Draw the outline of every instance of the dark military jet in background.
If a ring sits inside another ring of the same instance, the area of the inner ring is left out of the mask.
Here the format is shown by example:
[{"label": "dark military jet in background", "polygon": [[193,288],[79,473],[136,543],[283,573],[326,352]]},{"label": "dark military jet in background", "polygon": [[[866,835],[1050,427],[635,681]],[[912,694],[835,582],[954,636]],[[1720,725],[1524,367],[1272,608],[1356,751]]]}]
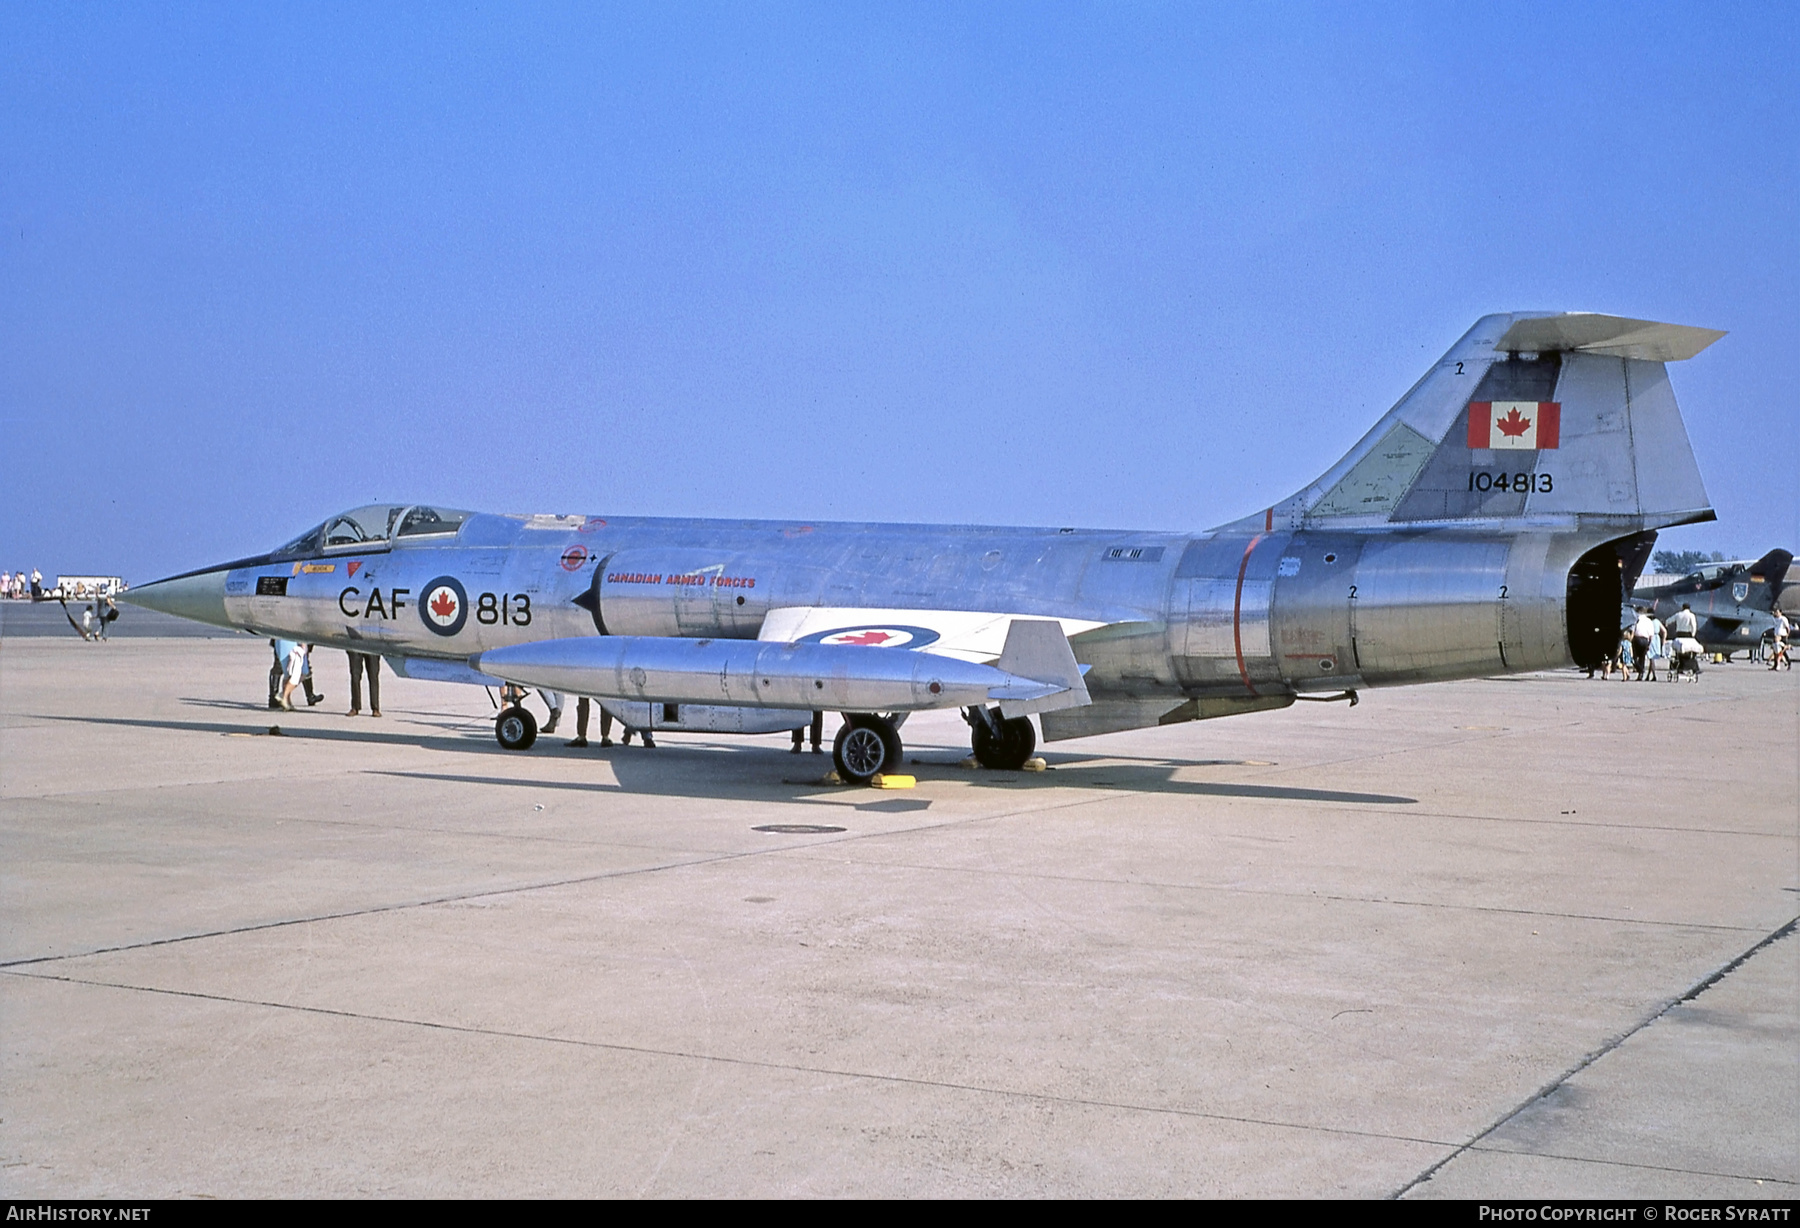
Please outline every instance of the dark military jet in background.
[{"label": "dark military jet in background", "polygon": [[1698,618],[1696,637],[1708,653],[1719,653],[1729,659],[1733,652],[1754,650],[1775,625],[1774,611],[1794,556],[1788,551],[1775,548],[1754,562],[1724,562],[1705,565],[1667,586],[1637,588],[1632,597],[1633,606],[1651,608],[1653,615],[1667,625],[1686,604]]},{"label": "dark military jet in background", "polygon": [[[1699,353],[1722,332],[1594,314],[1511,313],[1482,317],[1339,462],[1300,492],[1206,532],[647,519],[616,515],[492,515],[392,502],[336,515],[274,550],[129,590],[127,601],[206,622],[385,656],[403,676],[494,685],[502,680],[591,697],[634,727],[760,732],[796,728],[818,710],[844,714],[834,756],[844,778],[862,782],[902,762],[898,727],[910,711],[957,707],[970,725],[974,754],[987,767],[1019,768],[1041,736],[1053,740],[1287,707],[1300,699],[1352,698],[1362,689],[1600,662],[1617,640],[1619,605],[1640,574],[1660,528],[1714,519],[1664,365]],[[528,748],[537,727],[516,705],[495,722],[502,746]],[[1205,456],[1178,460],[1203,472]]]}]

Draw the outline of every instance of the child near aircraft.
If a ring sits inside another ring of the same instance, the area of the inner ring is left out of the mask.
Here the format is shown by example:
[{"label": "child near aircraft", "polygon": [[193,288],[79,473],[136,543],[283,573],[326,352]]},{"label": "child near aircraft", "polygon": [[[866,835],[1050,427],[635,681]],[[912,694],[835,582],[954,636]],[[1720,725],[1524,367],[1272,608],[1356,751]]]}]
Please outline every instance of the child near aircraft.
[{"label": "child near aircraft", "polygon": [[279,655],[281,645],[287,646],[285,678],[280,698],[280,705],[283,710],[294,711],[291,698],[296,688],[304,689],[308,707],[321,703],[324,697],[314,692],[310,659],[312,645],[293,641],[277,640]]},{"label": "child near aircraft", "polygon": [[1621,681],[1630,680],[1636,665],[1635,648],[1631,626],[1621,629],[1619,652],[1619,675]]}]

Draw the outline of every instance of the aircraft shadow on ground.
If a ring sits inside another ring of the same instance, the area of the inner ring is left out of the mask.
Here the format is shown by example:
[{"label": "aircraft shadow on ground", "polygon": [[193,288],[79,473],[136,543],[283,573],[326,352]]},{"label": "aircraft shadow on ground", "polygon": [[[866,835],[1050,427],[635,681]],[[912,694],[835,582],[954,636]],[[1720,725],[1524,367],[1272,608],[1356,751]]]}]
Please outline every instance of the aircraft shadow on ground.
[{"label": "aircraft shadow on ground", "polygon": [[[373,769],[367,774],[426,781],[605,794],[656,795],[691,799],[785,801],[801,805],[815,805],[826,799],[816,796],[793,796],[770,798],[755,791],[772,787],[796,788],[790,784],[733,773],[723,780],[720,773],[674,774],[668,769],[689,758],[678,752],[660,761],[670,767],[645,764],[638,768],[611,763],[619,783],[546,779],[541,777],[508,777],[450,773]],[[930,799],[888,798],[852,804],[854,809],[878,812],[924,811],[931,806]],[[831,790],[833,801],[861,796],[880,796],[872,791],[852,789],[844,786],[821,786]],[[663,757],[667,748],[660,748],[652,753]]]},{"label": "aircraft shadow on ground", "polygon": [[495,754],[508,754],[494,743],[491,733],[479,738],[474,733],[433,735],[402,729],[385,730],[360,727],[353,729],[317,727],[281,723],[281,717],[293,718],[296,714],[270,711],[249,706],[266,716],[268,723],[247,724],[240,722],[161,720],[154,719],[31,714],[31,719],[66,723],[89,724],[115,728],[145,728],[214,735],[269,736],[270,727],[279,727],[283,738],[350,744],[371,744],[420,747],[433,750],[462,752],[481,751],[483,741]]},{"label": "aircraft shadow on ground", "polygon": [[[278,724],[285,717],[304,722],[311,714],[321,717],[342,716],[342,708],[327,699],[316,705],[297,705],[292,712],[251,701],[183,697],[178,701],[185,705],[252,714]],[[400,709],[389,706],[386,718],[366,718],[408,722],[413,725],[424,724],[448,731],[456,731],[492,740],[492,714],[467,717]],[[304,725],[284,730],[284,734],[304,737]],[[357,730],[317,730],[323,733],[361,733],[365,728],[359,726]]]},{"label": "aircraft shadow on ground", "polygon": [[[668,745],[653,750],[621,747],[570,752],[556,743],[525,754],[500,749],[481,723],[472,727],[465,721],[437,735],[402,729],[281,726],[285,738],[335,743],[391,745],[490,756],[526,767],[548,752],[561,762],[607,762],[618,783],[445,773],[374,770],[375,774],[488,785],[728,799],[754,797],[753,791],[773,787],[806,792],[790,799],[801,804],[848,801],[860,791],[815,781],[829,770],[829,760],[810,756],[795,758],[766,746],[729,747]],[[1416,797],[1241,782],[1179,780],[1174,774],[1181,769],[1232,764],[1221,760],[1125,762],[1112,758],[1090,766],[1066,762],[1045,773],[991,772],[948,766],[921,782],[948,781],[1013,792],[1053,788],[1355,805],[1411,805]],[[38,714],[34,719],[115,727],[164,729],[178,732],[267,736],[268,726],[229,722]],[[860,810],[899,812],[927,809],[932,802],[922,798],[881,798],[853,804]],[[757,764],[747,770],[745,756],[754,756]],[[237,705],[220,701],[215,705],[237,710]],[[267,712],[250,703],[246,710]],[[214,701],[190,701],[214,707]]]},{"label": "aircraft shadow on ground", "polygon": [[1363,805],[1415,805],[1418,799],[1408,796],[1226,781],[1202,781],[1175,779],[1176,771],[1199,766],[1236,765],[1234,761],[1166,761],[1159,763],[1121,763],[1115,760],[1097,764],[1063,763],[1042,774],[971,772],[972,783],[985,787],[1052,787],[1098,789],[1131,793],[1145,793]]},{"label": "aircraft shadow on ground", "polygon": [[[1418,799],[1406,796],[1236,782],[1177,780],[1173,775],[1187,764],[1121,766],[1116,763],[1091,767],[1064,766],[1051,773],[1006,773],[947,768],[941,776],[920,777],[921,785],[946,782],[1017,792],[1061,788],[1093,789],[1110,792],[1353,805],[1412,805]],[[749,776],[738,754],[722,760],[708,747],[703,763],[686,748],[663,747],[655,751],[628,750],[605,757],[618,783],[609,783],[403,771],[377,772],[420,779],[540,788],[722,798],[749,797],[751,789],[772,787],[777,783],[760,774]],[[797,780],[790,776],[779,781],[781,787],[806,791],[790,799],[801,804],[821,802],[839,803],[868,793],[840,785]],[[921,798],[884,798],[854,804],[857,810],[900,813],[927,809],[932,802]],[[676,767],[700,767],[700,772],[671,772]]]}]

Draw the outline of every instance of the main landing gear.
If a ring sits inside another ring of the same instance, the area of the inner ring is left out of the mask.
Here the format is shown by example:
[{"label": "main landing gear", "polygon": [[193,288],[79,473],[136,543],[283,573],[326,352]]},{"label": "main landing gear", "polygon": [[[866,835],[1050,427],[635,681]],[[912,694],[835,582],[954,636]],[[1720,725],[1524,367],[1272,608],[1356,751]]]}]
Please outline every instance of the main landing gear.
[{"label": "main landing gear", "polygon": [[903,764],[903,748],[894,720],[875,714],[845,714],[845,721],[833,744],[834,765],[841,780],[854,784],[867,784],[878,774],[895,771]]},{"label": "main landing gear", "polygon": [[996,708],[970,708],[965,711],[965,718],[971,726],[973,755],[980,765],[991,770],[1018,771],[1030,759],[1036,743],[1035,731],[1028,717],[1003,719]]},{"label": "main landing gear", "polygon": [[513,705],[503,709],[496,719],[495,731],[498,742],[504,749],[521,751],[528,750],[534,743],[538,734],[536,718],[522,706]]}]

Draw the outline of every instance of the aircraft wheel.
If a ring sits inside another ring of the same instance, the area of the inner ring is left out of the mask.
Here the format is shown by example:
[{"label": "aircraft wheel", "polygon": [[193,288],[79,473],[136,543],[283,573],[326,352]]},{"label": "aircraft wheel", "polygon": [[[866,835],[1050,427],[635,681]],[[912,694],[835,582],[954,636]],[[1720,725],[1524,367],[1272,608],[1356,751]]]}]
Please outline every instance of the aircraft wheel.
[{"label": "aircraft wheel", "polygon": [[834,742],[833,749],[834,764],[841,779],[853,784],[867,784],[878,774],[899,766],[902,760],[903,750],[898,734],[888,720],[872,715],[853,715],[847,717]]},{"label": "aircraft wheel", "polygon": [[985,723],[979,720],[972,724],[972,749],[977,762],[987,769],[1016,771],[1020,769],[1031,756],[1036,744],[1035,731],[1029,719],[1022,717],[1008,720],[998,720],[999,738],[990,733]]},{"label": "aircraft wheel", "polygon": [[498,742],[504,749],[520,751],[528,750],[534,743],[538,733],[537,721],[528,710],[519,706],[512,706],[503,710],[496,719],[495,731]]}]

